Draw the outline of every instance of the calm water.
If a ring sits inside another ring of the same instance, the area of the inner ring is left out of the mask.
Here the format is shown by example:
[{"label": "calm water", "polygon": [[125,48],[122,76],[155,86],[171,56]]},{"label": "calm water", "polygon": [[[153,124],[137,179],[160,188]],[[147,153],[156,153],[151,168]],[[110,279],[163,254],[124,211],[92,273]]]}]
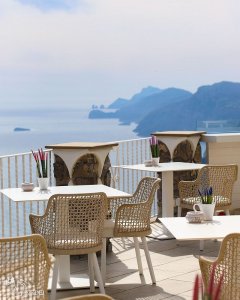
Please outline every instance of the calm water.
[{"label": "calm water", "polygon": [[[92,120],[88,119],[88,111],[84,110],[70,110],[32,111],[0,111],[0,155],[6,155],[30,151],[31,149],[35,150],[49,144],[78,141],[115,141],[135,138],[137,137],[133,130],[136,125],[124,126],[120,126],[118,120]],[[17,206],[6,198],[5,197],[0,209],[0,216],[4,215],[6,218],[4,225],[0,221],[0,234],[7,236],[16,235],[30,234],[30,230],[28,222],[26,220],[27,228],[25,233],[24,229],[24,223],[23,214],[33,212],[40,214],[44,212],[44,206],[37,207],[34,203],[33,205],[28,204],[23,207],[22,203]],[[15,127],[31,128],[31,131],[19,132],[14,132]],[[12,231],[10,231],[9,220],[9,211],[11,211],[11,215]],[[14,178],[12,178],[13,183],[14,185]],[[16,226],[18,222],[19,227]]]},{"label": "calm water", "polygon": [[[118,120],[92,120],[88,119],[88,110],[67,110],[44,110],[36,111],[32,110],[20,111],[0,111],[0,155],[4,155],[30,151],[32,149],[37,149],[46,145],[56,143],[79,141],[97,141],[101,142],[122,140],[136,138],[137,136],[133,131],[135,127],[135,124],[127,125],[119,125]],[[15,127],[31,128],[31,131],[19,132],[14,132]]]}]

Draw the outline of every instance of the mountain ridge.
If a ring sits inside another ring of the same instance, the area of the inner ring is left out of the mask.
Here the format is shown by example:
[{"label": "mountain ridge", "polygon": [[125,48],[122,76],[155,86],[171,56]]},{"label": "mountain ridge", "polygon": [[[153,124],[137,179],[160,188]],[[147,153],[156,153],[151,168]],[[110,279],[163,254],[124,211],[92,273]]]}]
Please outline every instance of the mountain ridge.
[{"label": "mountain ridge", "polygon": [[154,88],[150,91],[150,95],[140,95],[144,89],[125,102],[124,105],[112,113],[106,113],[96,110],[89,113],[89,118],[115,118],[124,123],[136,122],[137,126],[134,131],[140,136],[146,136],[155,131],[172,130],[197,130],[197,122],[207,120],[236,120],[240,119],[240,82],[222,81],[213,84],[200,86],[194,94],[190,92],[179,88],[172,88],[162,89]]},{"label": "mountain ridge", "polygon": [[[177,107],[170,105],[160,110],[160,109],[145,116],[138,124],[134,131],[141,135],[146,135],[157,130],[161,131],[168,130],[196,130],[197,126],[197,122],[207,120],[218,120],[229,119],[233,120],[240,119],[240,83],[227,82],[222,82],[207,86],[201,87],[188,99],[179,103]],[[156,122],[157,116],[158,118],[158,122]]]}]

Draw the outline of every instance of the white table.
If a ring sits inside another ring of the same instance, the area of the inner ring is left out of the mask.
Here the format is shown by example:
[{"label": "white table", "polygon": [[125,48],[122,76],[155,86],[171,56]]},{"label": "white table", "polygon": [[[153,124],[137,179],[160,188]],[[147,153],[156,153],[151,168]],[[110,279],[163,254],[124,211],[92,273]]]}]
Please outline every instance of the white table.
[{"label": "white table", "polygon": [[13,188],[1,189],[0,192],[6,196],[10,199],[16,202],[35,201],[41,201],[48,200],[52,195],[57,194],[66,194],[87,193],[91,193],[102,192],[106,193],[107,197],[110,198],[122,196],[129,196],[129,194],[121,191],[101,184],[95,185],[83,185],[61,186],[52,186],[45,190],[41,190],[36,186],[33,191],[29,192],[25,192],[20,188]]},{"label": "white table", "polygon": [[[129,194],[121,191],[101,184],[95,185],[83,185],[61,186],[52,186],[45,190],[40,190],[37,186],[32,192],[25,192],[20,188],[15,188],[1,189],[0,192],[6,196],[10,199],[17,202],[34,201],[47,201],[52,195],[57,194],[70,194],[93,193],[102,192],[106,193],[107,197],[109,198],[129,196]],[[70,276],[70,255],[62,255],[60,264],[59,269],[58,289],[70,289],[74,288],[85,287],[89,285],[89,281],[88,277],[81,278],[81,283],[79,284],[80,280],[79,276]],[[51,279],[49,283],[49,289],[51,286]]]},{"label": "white table", "polygon": [[168,231],[179,241],[188,240],[200,240],[200,250],[203,250],[203,241],[213,239],[222,239],[227,235],[234,232],[240,232],[240,215],[233,215],[231,216],[214,216],[212,221],[205,221],[201,223],[189,223],[185,217],[165,218],[160,218],[161,223],[165,226]]},{"label": "white table", "polygon": [[147,167],[143,164],[131,165],[127,165],[113,166],[116,167],[140,171],[152,172],[157,173],[162,173],[162,216],[165,217],[172,217],[173,215],[174,204],[173,183],[173,171],[177,171],[198,170],[205,166],[204,164],[187,163],[181,162],[169,162],[167,163],[159,163],[159,166],[155,167]]}]

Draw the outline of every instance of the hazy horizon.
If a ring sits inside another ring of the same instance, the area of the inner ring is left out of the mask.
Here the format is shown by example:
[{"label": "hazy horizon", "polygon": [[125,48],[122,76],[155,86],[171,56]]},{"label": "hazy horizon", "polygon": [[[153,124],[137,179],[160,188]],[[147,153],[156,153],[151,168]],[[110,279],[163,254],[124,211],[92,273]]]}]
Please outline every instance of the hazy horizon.
[{"label": "hazy horizon", "polygon": [[239,60],[240,42],[238,38],[240,31],[240,21],[238,15],[240,4],[239,0],[130,0],[47,0],[43,1],[33,0],[0,0],[0,36],[1,40],[0,61],[0,96],[2,109],[20,108],[73,107],[90,108],[92,104],[98,105],[102,104],[107,105],[119,97],[128,99],[143,88],[151,85],[162,89],[172,87],[182,88],[194,92],[200,86],[222,81],[240,82],[240,64]]}]

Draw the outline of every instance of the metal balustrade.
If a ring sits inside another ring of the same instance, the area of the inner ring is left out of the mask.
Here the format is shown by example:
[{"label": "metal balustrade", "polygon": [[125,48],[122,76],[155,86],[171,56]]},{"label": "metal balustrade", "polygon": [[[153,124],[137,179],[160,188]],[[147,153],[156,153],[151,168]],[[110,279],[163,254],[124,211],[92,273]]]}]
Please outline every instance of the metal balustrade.
[{"label": "metal balustrade", "polygon": [[135,190],[137,185],[140,180],[145,174],[141,174],[139,171],[136,175],[133,171],[124,169],[117,167],[120,165],[130,165],[143,163],[146,160],[151,158],[149,143],[149,138],[138,139],[121,141],[116,142],[120,145],[116,148],[110,152],[111,169],[112,181],[112,187],[114,187],[129,193],[131,193]]},{"label": "metal balustrade", "polygon": [[[0,196],[0,216],[1,220],[0,225],[0,236],[5,237],[17,236],[21,235],[25,235],[30,233],[29,222],[28,217],[29,213],[34,213],[41,214],[45,210],[47,202],[43,201],[27,202],[22,203],[15,202],[9,199],[2,194]],[[33,156],[31,152],[23,153],[4,156],[0,156],[0,189],[20,187],[23,182],[32,182],[37,186],[37,179],[36,164],[34,160]],[[52,152],[48,150],[45,152],[49,152],[49,161],[48,159],[50,174],[50,184],[54,184],[52,162]]]},{"label": "metal balustrade", "polygon": [[[116,142],[120,145],[110,152],[111,170],[111,180],[112,178],[111,186],[113,187],[131,194],[135,191],[139,182],[143,177],[148,176],[154,176],[151,172],[132,170],[120,168],[117,166],[122,165],[128,165],[141,164],[145,161],[151,159],[151,153],[149,143],[149,138],[140,138],[138,139],[119,141]],[[156,216],[158,211],[157,204],[157,194],[153,203],[152,212],[152,217]]]},{"label": "metal balustrade", "polygon": [[[137,164],[142,163],[146,160],[151,158],[151,156],[148,138],[130,140],[118,141],[119,145],[120,146],[111,151],[109,155],[111,163],[111,186],[129,193],[133,193],[136,188],[138,183],[142,177],[151,175],[144,172],[133,171],[119,168],[118,165],[131,164]],[[47,203],[46,201],[39,201],[19,203],[11,200],[1,194],[0,199],[0,237],[25,235],[30,233],[29,221],[28,217],[29,213],[42,214],[46,207]],[[0,188],[21,187],[22,182],[32,182],[37,186],[37,179],[36,164],[31,152],[3,156],[0,156]],[[53,174],[53,154],[51,150],[47,150],[49,154],[50,185],[55,185],[55,182]],[[153,207],[153,215],[157,210],[156,200]]]}]

